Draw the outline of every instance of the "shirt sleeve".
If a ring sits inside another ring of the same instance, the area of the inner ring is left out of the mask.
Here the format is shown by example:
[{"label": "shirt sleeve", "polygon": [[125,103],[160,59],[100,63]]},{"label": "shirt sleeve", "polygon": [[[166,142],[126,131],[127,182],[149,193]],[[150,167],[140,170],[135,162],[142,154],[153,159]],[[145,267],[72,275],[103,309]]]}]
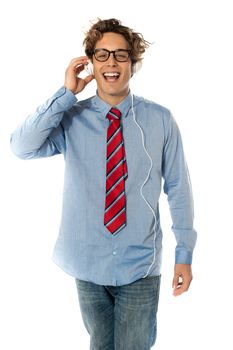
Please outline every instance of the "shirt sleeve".
[{"label": "shirt sleeve", "polygon": [[197,234],[193,226],[194,213],[193,206],[193,199],[192,190],[188,168],[185,159],[180,132],[174,118],[170,115],[165,126],[165,137],[162,169],[164,181],[164,191],[167,195],[173,225],[172,227],[177,243],[175,253],[175,260],[176,264],[191,264],[193,252],[196,242]]},{"label": "shirt sleeve", "polygon": [[61,122],[65,112],[72,107],[77,100],[74,94],[69,90],[64,87],[62,87],[45,103],[38,107],[35,113],[31,115],[20,125],[16,129],[11,136],[11,147],[14,154],[20,158],[27,159],[53,156],[53,155],[65,152],[65,141],[63,128]]}]

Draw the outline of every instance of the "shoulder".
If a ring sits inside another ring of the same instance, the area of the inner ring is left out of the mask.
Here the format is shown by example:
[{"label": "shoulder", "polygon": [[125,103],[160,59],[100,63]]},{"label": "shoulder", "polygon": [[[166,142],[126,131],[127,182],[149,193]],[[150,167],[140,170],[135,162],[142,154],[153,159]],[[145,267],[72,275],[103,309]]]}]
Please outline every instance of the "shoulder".
[{"label": "shoulder", "polygon": [[147,115],[153,117],[158,117],[167,122],[172,118],[172,114],[168,108],[157,103],[156,102],[137,95],[133,95],[133,100],[134,102],[133,107],[134,107],[140,111],[144,116]]},{"label": "shoulder", "polygon": [[76,102],[69,111],[70,114],[79,114],[83,112],[85,110],[90,109],[93,105],[93,101],[95,96],[93,96],[86,99],[81,100],[77,100]]}]

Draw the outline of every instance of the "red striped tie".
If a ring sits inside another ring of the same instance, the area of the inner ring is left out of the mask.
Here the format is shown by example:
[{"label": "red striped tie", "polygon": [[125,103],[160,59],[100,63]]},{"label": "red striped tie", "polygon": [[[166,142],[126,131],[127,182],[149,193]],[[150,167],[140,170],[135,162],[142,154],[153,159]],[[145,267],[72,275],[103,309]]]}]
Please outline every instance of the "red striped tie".
[{"label": "red striped tie", "polygon": [[121,123],[120,122],[121,113],[117,108],[112,108],[106,116],[110,122],[107,132],[107,148],[106,171],[106,196],[105,205],[104,224],[112,234],[116,233],[126,226],[126,206],[125,185],[125,181],[128,175],[127,172],[127,168]]}]

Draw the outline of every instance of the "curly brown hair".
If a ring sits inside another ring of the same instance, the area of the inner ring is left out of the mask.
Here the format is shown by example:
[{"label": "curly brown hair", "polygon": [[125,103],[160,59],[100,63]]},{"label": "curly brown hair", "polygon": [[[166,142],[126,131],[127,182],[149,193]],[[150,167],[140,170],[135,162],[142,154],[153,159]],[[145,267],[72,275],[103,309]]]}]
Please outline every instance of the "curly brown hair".
[{"label": "curly brown hair", "polygon": [[145,51],[145,49],[149,47],[150,43],[143,38],[142,34],[136,32],[128,27],[122,25],[120,21],[116,19],[112,18],[113,19],[102,20],[98,18],[98,22],[92,25],[88,32],[86,34],[83,44],[85,48],[85,52],[88,57],[92,59],[93,52],[95,48],[96,42],[102,38],[104,33],[112,32],[123,35],[127,42],[128,42],[130,51],[131,51],[130,56],[133,66],[137,62],[142,60],[142,55]]}]

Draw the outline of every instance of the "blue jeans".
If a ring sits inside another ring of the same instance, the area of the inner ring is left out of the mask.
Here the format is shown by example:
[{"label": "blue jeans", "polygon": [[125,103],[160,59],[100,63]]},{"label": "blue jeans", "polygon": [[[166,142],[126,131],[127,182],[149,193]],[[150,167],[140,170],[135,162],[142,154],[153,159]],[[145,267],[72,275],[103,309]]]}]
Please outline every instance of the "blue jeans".
[{"label": "blue jeans", "polygon": [[155,344],[157,329],[157,317],[156,319],[158,305],[160,285],[160,276],[150,276],[127,285],[119,286],[103,286],[80,280],[76,280],[81,312],[85,327],[90,335],[90,350],[149,350]]}]

